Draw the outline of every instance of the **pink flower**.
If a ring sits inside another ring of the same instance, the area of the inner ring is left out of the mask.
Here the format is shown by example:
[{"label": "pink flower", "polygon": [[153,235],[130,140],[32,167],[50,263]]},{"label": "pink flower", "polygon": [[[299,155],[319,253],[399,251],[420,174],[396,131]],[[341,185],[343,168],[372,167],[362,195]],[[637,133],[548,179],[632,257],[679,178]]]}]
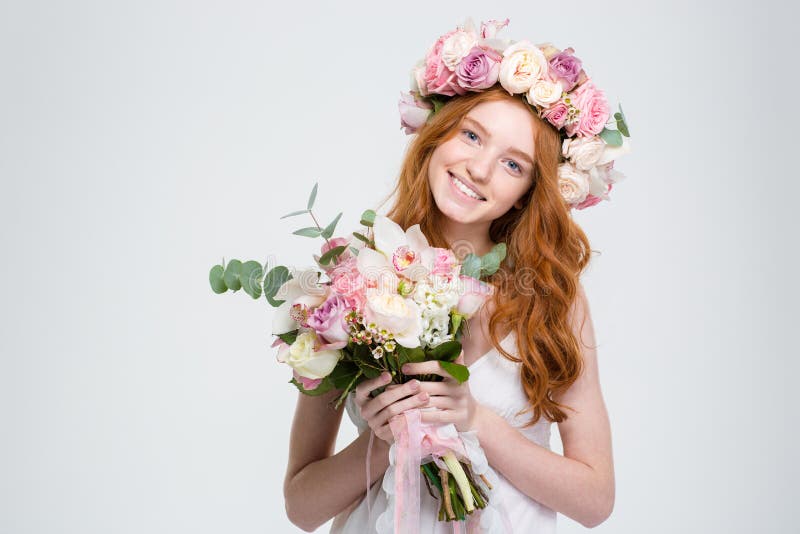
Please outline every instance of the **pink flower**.
[{"label": "pink flower", "polygon": [[306,391],[310,391],[316,389],[321,383],[323,379],[312,379],[299,375],[297,371],[293,371],[293,375],[296,381],[299,382]]},{"label": "pink flower", "polygon": [[434,264],[431,273],[435,275],[440,275],[448,277],[448,279],[452,276],[457,265],[457,261],[455,255],[451,250],[442,248],[434,248],[435,255],[434,258]]},{"label": "pink flower", "polygon": [[569,136],[575,136],[590,137],[599,134],[604,128],[610,114],[607,100],[602,90],[598,89],[590,79],[576,89],[570,96],[572,105],[580,110],[579,120],[566,125],[566,131]]},{"label": "pink flower", "polygon": [[562,82],[563,90],[568,92],[572,90],[578,82],[582,69],[582,61],[573,55],[574,49],[568,48],[554,56],[549,60],[550,70],[550,75],[555,77]]},{"label": "pink flower", "polygon": [[493,294],[494,290],[493,286],[471,277],[460,274],[459,278],[463,288],[457,307],[457,312],[464,317],[468,318],[475,314],[489,297]]},{"label": "pink flower", "polygon": [[485,49],[475,46],[470,51],[461,61],[456,69],[456,73],[460,86],[471,91],[478,91],[489,88],[497,82],[499,74],[502,55],[491,49]]},{"label": "pink flower", "polygon": [[568,115],[568,106],[563,101],[559,100],[553,104],[548,108],[541,111],[540,115],[558,129],[563,127]]},{"label": "pink flower", "polygon": [[349,329],[344,317],[353,307],[349,300],[338,295],[333,295],[314,311],[307,321],[307,325],[316,332],[320,342],[320,346],[315,348],[316,352],[328,350],[340,349],[346,346],[349,339]]},{"label": "pink flower", "polygon": [[401,121],[401,127],[405,129],[405,134],[411,134],[417,131],[420,127],[424,125],[433,110],[433,105],[420,97],[414,93],[401,93],[401,99],[398,105]]},{"label": "pink flower", "polygon": [[444,43],[455,31],[442,35],[431,48],[428,53],[425,60],[425,69],[423,77],[427,92],[451,96],[458,94],[465,94],[465,90],[458,86],[456,74],[445,65],[442,59],[442,50]]},{"label": "pink flower", "polygon": [[358,264],[357,257],[350,257],[344,262],[336,266],[329,274],[332,283],[331,286],[334,292],[342,297],[347,299],[356,308],[361,309],[365,300],[364,292],[366,287],[364,278],[358,268]]},{"label": "pink flower", "polygon": [[481,38],[486,39],[490,39],[495,38],[497,32],[501,29],[508,25],[509,20],[508,18],[503,21],[498,21],[493,19],[488,21],[482,22],[480,30]]}]

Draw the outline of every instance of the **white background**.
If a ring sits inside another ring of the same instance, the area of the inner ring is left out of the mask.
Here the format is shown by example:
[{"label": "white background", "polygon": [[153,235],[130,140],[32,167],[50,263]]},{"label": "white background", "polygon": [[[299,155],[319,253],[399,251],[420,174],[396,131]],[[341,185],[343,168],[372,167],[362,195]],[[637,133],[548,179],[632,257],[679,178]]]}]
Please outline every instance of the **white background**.
[{"label": "white background", "polygon": [[[504,36],[572,47],[613,103],[623,102],[636,150],[617,164],[628,177],[612,191],[612,201],[576,214],[598,254],[584,278],[600,345],[601,378],[612,422],[617,480],[616,510],[597,532],[631,533],[786,532],[795,530],[797,433],[797,240],[791,208],[798,197],[796,137],[797,67],[792,46],[794,12],[776,2],[698,2],[660,1],[494,3],[478,2],[326,3],[292,2],[280,7],[246,1],[10,2],[0,6],[0,278],[3,282],[0,348],[0,533],[295,533],[283,512],[282,485],[295,392],[269,346],[272,308],[241,293],[215,296],[208,287],[208,269],[224,257],[306,265],[313,241],[290,234],[309,221],[278,217],[304,207],[310,188],[319,180],[318,215],[326,221],[345,210],[340,229],[354,228],[361,210],[373,206],[390,190],[408,140],[399,129],[396,103],[411,68],[433,41],[465,19],[512,18]],[[343,424],[340,447],[356,436],[350,422]],[[560,533],[585,530],[562,516]]]}]

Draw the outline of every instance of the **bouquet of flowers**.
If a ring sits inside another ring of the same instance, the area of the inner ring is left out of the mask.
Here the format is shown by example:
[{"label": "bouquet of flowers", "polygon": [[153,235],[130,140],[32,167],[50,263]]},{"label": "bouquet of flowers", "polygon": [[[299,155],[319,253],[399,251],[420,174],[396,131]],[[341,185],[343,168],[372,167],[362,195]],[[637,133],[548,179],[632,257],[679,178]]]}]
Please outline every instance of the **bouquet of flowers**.
[{"label": "bouquet of flowers", "polygon": [[[263,294],[276,311],[273,324],[278,361],[293,368],[292,383],[304,394],[319,395],[334,389],[341,391],[334,403],[338,408],[361,381],[389,372],[395,385],[408,380],[401,370],[405,363],[437,360],[443,370],[461,383],[469,378],[469,368],[455,361],[461,353],[460,339],[469,320],[495,291],[492,286],[480,279],[496,272],[506,253],[505,244],[498,244],[482,258],[470,253],[460,262],[451,250],[430,246],[417,224],[405,230],[386,217],[367,209],[360,219],[366,230],[352,233],[352,237],[333,237],[341,212],[327,227],[321,227],[312,211],[318,188],[315,184],[305,210],[296,211],[281,218],[309,214],[316,224],[293,232],[298,235],[325,240],[319,255],[313,255],[317,267],[292,274],[286,266],[275,266],[265,274],[259,262],[233,260],[210,269],[210,284],[215,293],[242,289],[255,299]],[[396,532],[405,532],[404,524],[413,524],[418,507],[420,474],[431,494],[440,501],[439,520],[451,521],[463,520],[476,509],[487,508],[491,485],[485,476],[491,472],[474,432],[458,432],[453,425],[432,425],[421,422],[418,409],[394,417],[390,424],[395,439],[390,456],[394,470],[388,469],[382,488],[389,494],[391,511],[383,521],[393,521]],[[394,496],[402,493],[398,506],[394,508]],[[426,375],[425,380],[442,380],[436,375]]]}]

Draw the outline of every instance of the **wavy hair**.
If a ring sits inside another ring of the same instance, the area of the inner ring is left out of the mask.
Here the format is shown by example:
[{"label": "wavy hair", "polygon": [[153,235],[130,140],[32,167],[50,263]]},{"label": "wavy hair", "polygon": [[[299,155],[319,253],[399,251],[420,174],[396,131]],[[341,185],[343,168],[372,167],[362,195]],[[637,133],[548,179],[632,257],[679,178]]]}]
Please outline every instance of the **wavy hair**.
[{"label": "wavy hair", "polygon": [[[407,149],[395,187],[380,205],[395,197],[387,215],[404,229],[418,223],[432,246],[451,248],[442,231],[442,214],[436,205],[428,182],[428,169],[433,152],[440,144],[456,135],[462,120],[474,107],[482,103],[507,99],[520,102],[530,111],[535,123],[533,184],[522,199],[524,206],[520,209],[513,208],[490,224],[490,238],[494,243],[506,242],[507,256],[499,270],[487,280],[496,287],[493,312],[488,323],[492,345],[506,358],[521,364],[521,382],[530,404],[522,413],[533,412],[527,426],[533,425],[543,416],[556,423],[565,420],[567,407],[554,400],[554,396],[565,391],[575,382],[583,367],[580,345],[571,328],[571,309],[578,295],[580,274],[589,262],[591,249],[586,235],[573,220],[558,188],[558,166],[561,161],[561,137],[558,131],[543,119],[519,96],[510,95],[498,85],[488,90],[451,98],[420,128]],[[509,354],[500,345],[499,331],[508,332],[514,329],[519,357]]]}]

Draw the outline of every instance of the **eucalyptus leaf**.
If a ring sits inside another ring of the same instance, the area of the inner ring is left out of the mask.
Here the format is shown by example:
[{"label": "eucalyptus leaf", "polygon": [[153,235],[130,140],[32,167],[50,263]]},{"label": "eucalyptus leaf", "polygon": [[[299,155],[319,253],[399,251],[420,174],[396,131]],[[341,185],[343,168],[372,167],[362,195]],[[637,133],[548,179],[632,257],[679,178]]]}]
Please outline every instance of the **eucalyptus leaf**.
[{"label": "eucalyptus leaf", "polygon": [[625,131],[623,132],[620,128],[620,130],[626,137],[630,137],[629,129],[626,117],[620,103],[619,108],[619,112],[621,116]]},{"label": "eucalyptus leaf", "polygon": [[220,265],[216,265],[211,268],[209,275],[209,280],[212,290],[217,294],[225,293],[228,289],[223,279],[224,272],[224,268]]},{"label": "eucalyptus leaf", "polygon": [[336,226],[342,215],[341,211],[330,224],[323,230],[321,234],[323,238],[330,239],[334,232]]},{"label": "eucalyptus leaf", "polygon": [[283,266],[276,266],[268,272],[263,281],[263,288],[264,294],[268,301],[273,307],[277,307],[285,302],[282,300],[275,300],[274,297],[283,284],[292,277],[287,267]]},{"label": "eucalyptus leaf", "polygon": [[617,128],[620,133],[626,137],[630,137],[629,131],[628,130],[627,125],[622,117],[620,115],[620,117],[616,122]]},{"label": "eucalyptus leaf", "polygon": [[362,213],[360,223],[365,226],[372,227],[374,224],[376,213],[374,210],[367,210]]},{"label": "eucalyptus leaf", "polygon": [[464,365],[448,361],[438,361],[443,370],[445,371],[458,381],[460,383],[462,383],[469,379],[470,374],[468,368]]},{"label": "eucalyptus leaf", "polygon": [[254,299],[258,299],[261,295],[262,292],[261,281],[263,274],[263,270],[261,264],[253,259],[242,264],[240,271],[240,280],[244,291]]},{"label": "eucalyptus leaf", "polygon": [[352,246],[349,246],[350,249],[353,254],[353,255],[358,256],[359,252],[359,250]]},{"label": "eucalyptus leaf", "polygon": [[307,210],[310,211],[312,208],[316,198],[318,187],[318,183],[315,183],[315,184],[310,195],[307,206]]},{"label": "eucalyptus leaf", "polygon": [[313,238],[320,237],[322,230],[316,227],[306,227],[293,232],[294,235],[299,235]]},{"label": "eucalyptus leaf", "polygon": [[353,235],[358,239],[368,245],[372,245],[372,241],[369,238],[362,234],[358,232],[353,232]]},{"label": "eucalyptus leaf", "polygon": [[472,253],[468,253],[465,257],[462,263],[461,272],[462,275],[469,276],[478,279],[480,276],[481,267],[482,263],[480,258]]},{"label": "eucalyptus leaf", "polygon": [[224,282],[228,289],[235,291],[241,289],[241,282],[239,277],[242,264],[240,260],[232,259],[228,263],[223,275]]},{"label": "eucalyptus leaf", "polygon": [[601,138],[605,141],[607,145],[617,147],[623,144],[622,138],[622,134],[617,130],[609,130],[608,128],[604,128],[599,134]]},{"label": "eucalyptus leaf", "polygon": [[300,210],[285,215],[279,218],[282,219],[298,215],[307,213],[310,211],[308,210]]},{"label": "eucalyptus leaf", "polygon": [[332,260],[340,255],[347,249],[347,245],[341,245],[333,248],[329,250],[324,254],[320,257],[319,262],[322,265],[328,265]]}]

